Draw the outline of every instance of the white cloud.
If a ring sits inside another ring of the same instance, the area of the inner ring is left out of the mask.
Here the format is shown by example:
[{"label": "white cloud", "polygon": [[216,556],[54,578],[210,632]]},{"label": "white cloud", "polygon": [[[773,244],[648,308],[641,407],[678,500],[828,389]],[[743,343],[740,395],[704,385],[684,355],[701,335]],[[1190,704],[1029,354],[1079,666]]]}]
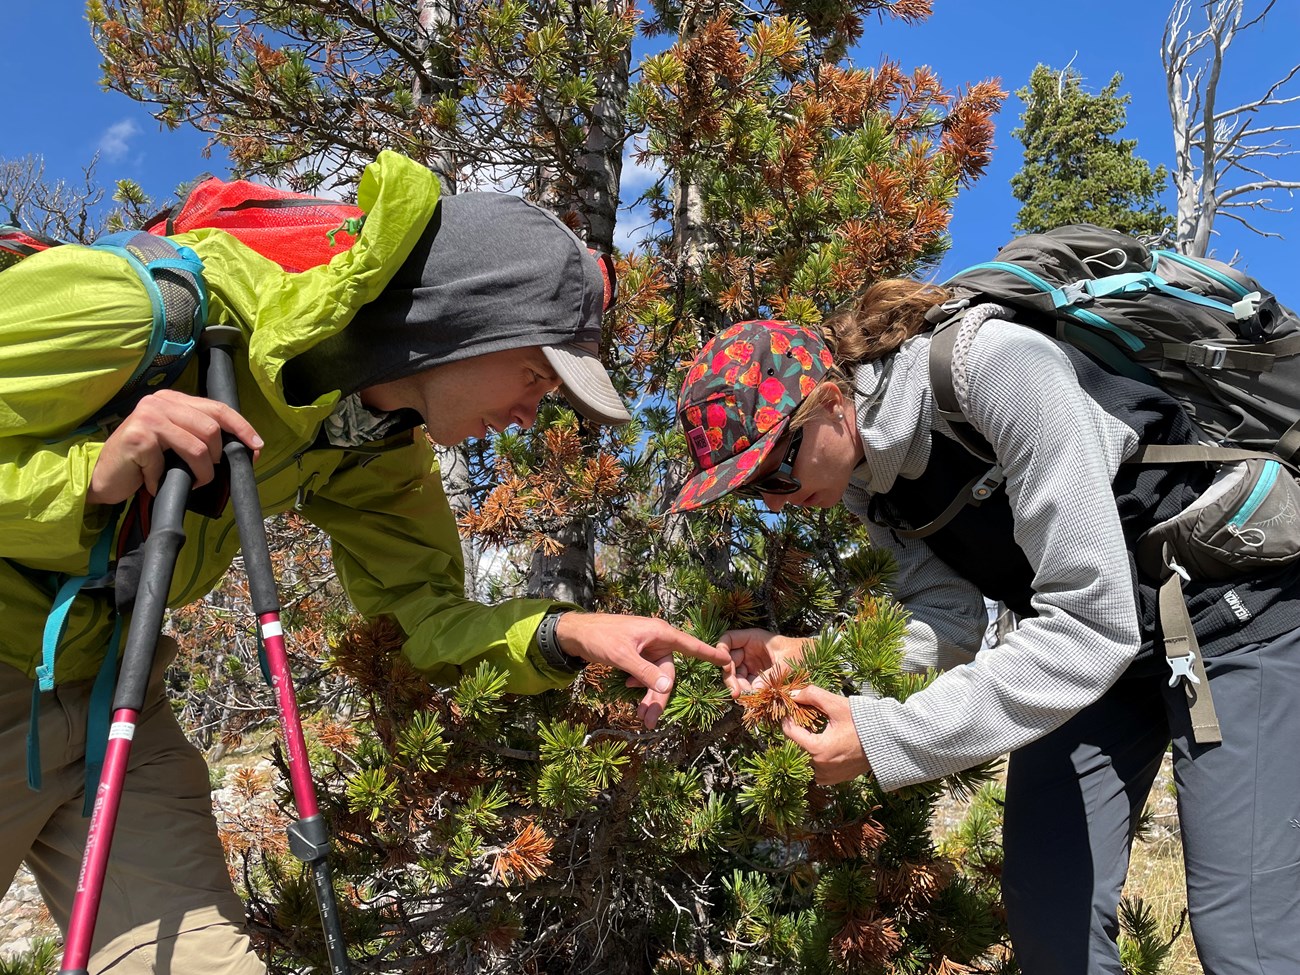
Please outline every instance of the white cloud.
[{"label": "white cloud", "polygon": [[98,143],[98,151],[107,161],[116,162],[122,160],[130,150],[129,141],[141,132],[135,120],[125,119],[110,126],[101,136]]},{"label": "white cloud", "polygon": [[636,161],[635,157],[629,153],[624,156],[621,180],[620,194],[623,200],[630,204],[665,174],[663,166],[657,161],[651,165],[645,165]]}]

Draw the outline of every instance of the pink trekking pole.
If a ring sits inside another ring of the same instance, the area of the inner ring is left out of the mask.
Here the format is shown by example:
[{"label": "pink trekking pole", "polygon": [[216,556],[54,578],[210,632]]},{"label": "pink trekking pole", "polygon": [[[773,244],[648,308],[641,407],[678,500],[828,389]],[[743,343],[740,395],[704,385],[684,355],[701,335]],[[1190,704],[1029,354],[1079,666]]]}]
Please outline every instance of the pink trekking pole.
[{"label": "pink trekking pole", "polygon": [[147,689],[177,554],[184,540],[183,520],[192,481],[191,472],[182,465],[168,468],[152,505],[152,528],[143,548],[141,574],[113,701],[113,711],[103,765],[93,807],[80,873],[71,911],[60,972],[64,975],[86,975],[92,941],[132,742]]},{"label": "pink trekking pole", "polygon": [[[169,466],[152,506],[151,529],[143,547],[141,573],[114,698],[112,721],[69,922],[60,975],[87,975],[88,963],[131,746],[148,685],[177,555],[185,539],[183,523],[193,475],[184,465]],[[228,437],[224,450],[231,477],[231,493],[253,602],[280,718],[295,805],[300,818],[288,828],[291,853],[312,867],[315,892],[325,934],[331,975],[350,975],[328,860],[329,838],[320,815],[283,640],[277,591],[249,451],[243,443]],[[238,329],[216,325],[203,332],[208,355],[206,395],[239,409],[231,351],[241,335]]]},{"label": "pink trekking pole", "polygon": [[[319,810],[280,623],[280,605],[250,453],[243,443],[229,436],[223,450],[230,470],[231,494],[250,591],[280,719],[295,806],[300,818],[287,828],[291,853],[312,868],[315,893],[325,937],[331,975],[346,975],[350,972],[328,858],[329,837]],[[234,348],[242,336],[238,328],[211,325],[203,333],[208,357],[207,396],[239,410],[233,358]]]}]

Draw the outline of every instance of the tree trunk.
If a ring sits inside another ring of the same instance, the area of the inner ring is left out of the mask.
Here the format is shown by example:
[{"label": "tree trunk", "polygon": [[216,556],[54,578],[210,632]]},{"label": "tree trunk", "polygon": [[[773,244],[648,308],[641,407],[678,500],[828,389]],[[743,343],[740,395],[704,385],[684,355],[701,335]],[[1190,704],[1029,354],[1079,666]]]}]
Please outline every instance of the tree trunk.
[{"label": "tree trunk", "polygon": [[578,518],[564,524],[552,536],[564,546],[558,555],[549,556],[540,551],[534,552],[531,561],[527,595],[567,601],[585,607],[595,600],[595,541],[594,524],[590,518]]},{"label": "tree trunk", "polygon": [[[630,47],[609,72],[596,79],[599,94],[594,106],[583,152],[578,159],[579,176],[576,181],[574,207],[586,220],[588,246],[612,253],[621,179],[631,56]],[[551,536],[563,546],[562,551],[552,557],[539,550],[533,553],[527,587],[530,594],[549,596],[570,601],[582,606],[590,606],[595,600],[595,530],[590,518],[577,518],[563,526]],[[605,0],[609,9],[615,10],[623,6],[623,0]],[[608,362],[611,349],[602,349]]]}]

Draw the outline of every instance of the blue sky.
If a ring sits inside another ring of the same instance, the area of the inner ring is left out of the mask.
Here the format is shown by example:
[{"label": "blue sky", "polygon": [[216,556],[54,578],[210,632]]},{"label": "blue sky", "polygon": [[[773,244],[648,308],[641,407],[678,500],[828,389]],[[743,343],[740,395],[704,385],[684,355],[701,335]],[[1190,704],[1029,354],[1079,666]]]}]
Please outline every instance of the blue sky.
[{"label": "blue sky", "polygon": [[[935,0],[935,15],[919,27],[873,22],[854,56],[857,64],[870,67],[887,54],[906,68],[929,63],[949,86],[996,76],[1010,92],[1023,85],[1039,61],[1058,68],[1072,62],[1091,90],[1100,90],[1117,70],[1124,75],[1123,90],[1132,95],[1126,136],[1139,139],[1138,153],[1153,163],[1172,161],[1172,140],[1159,47],[1169,0],[1092,0],[1088,5],[1050,4],[1043,0]],[[99,179],[133,178],[159,199],[168,196],[175,186],[203,171],[223,172],[222,156],[202,157],[206,138],[190,128],[164,132],[139,103],[100,88],[98,61],[79,0],[0,0],[0,47],[5,53],[7,82],[0,97],[0,157],[45,156],[48,177],[75,180],[95,152],[100,151]],[[987,258],[1010,237],[1017,207],[1007,182],[1020,166],[1020,145],[1012,135],[1022,106],[1012,95],[997,122],[997,151],[984,179],[957,198],[952,226],[954,245],[939,276]],[[1300,59],[1300,0],[1279,0],[1264,26],[1239,36],[1228,54],[1220,100],[1254,98]],[[1294,308],[1300,304],[1300,226],[1294,213],[1263,215],[1255,222],[1288,238],[1263,240],[1221,219],[1215,252],[1226,259],[1239,249],[1243,266]],[[1276,175],[1300,180],[1300,156],[1279,167]],[[1276,114],[1277,123],[1300,123],[1299,102]],[[1300,132],[1285,134],[1293,145],[1300,145]],[[1294,80],[1290,92],[1300,95],[1300,79]],[[1261,0],[1249,0],[1251,9],[1260,9]],[[1283,194],[1276,202],[1292,204]]]}]

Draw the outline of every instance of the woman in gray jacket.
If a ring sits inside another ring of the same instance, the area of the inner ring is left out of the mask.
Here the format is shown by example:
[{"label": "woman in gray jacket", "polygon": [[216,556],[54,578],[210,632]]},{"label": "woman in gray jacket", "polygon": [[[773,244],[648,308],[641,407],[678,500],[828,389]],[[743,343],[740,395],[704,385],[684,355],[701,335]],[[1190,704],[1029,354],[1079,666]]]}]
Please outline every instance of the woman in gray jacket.
[{"label": "woman in gray jacket", "polygon": [[[810,754],[818,782],[828,785],[870,773],[888,790],[937,778],[1008,753],[1004,893],[1017,959],[1025,973],[1120,973],[1117,910],[1134,831],[1164,752],[1173,744],[1192,923],[1203,966],[1213,975],[1293,972],[1300,953],[1300,732],[1300,563],[1231,582],[1187,580],[1183,591],[1203,656],[1184,677],[1159,654],[1158,579],[1140,570],[1133,554],[1144,531],[1178,514],[1210,487],[1216,473],[1206,464],[1125,465],[1140,443],[1191,443],[1199,434],[1173,399],[1153,387],[1110,374],[1077,350],[1008,320],[1011,312],[994,304],[975,307],[956,325],[951,382],[965,424],[986,441],[995,464],[964,447],[937,408],[931,385],[926,311],[949,297],[941,288],[885,280],[817,331],[775,321],[734,324],[710,340],[689,369],[677,406],[696,469],[673,505],[686,511],[734,492],[764,500],[768,508],[846,506],[898,563],[894,594],[911,615],[904,646],[907,669],[944,671],[930,687],[902,702],[875,696],[868,687],[849,697],[811,686],[799,698],[828,718],[819,734],[789,724],[784,732]],[[723,637],[734,661],[733,694],[743,693],[800,658],[804,640],[744,629]],[[1024,622],[996,646],[980,649],[986,623],[985,597],[1009,604]],[[1223,739],[1194,730],[1189,698],[1204,701],[1209,685]]]}]

